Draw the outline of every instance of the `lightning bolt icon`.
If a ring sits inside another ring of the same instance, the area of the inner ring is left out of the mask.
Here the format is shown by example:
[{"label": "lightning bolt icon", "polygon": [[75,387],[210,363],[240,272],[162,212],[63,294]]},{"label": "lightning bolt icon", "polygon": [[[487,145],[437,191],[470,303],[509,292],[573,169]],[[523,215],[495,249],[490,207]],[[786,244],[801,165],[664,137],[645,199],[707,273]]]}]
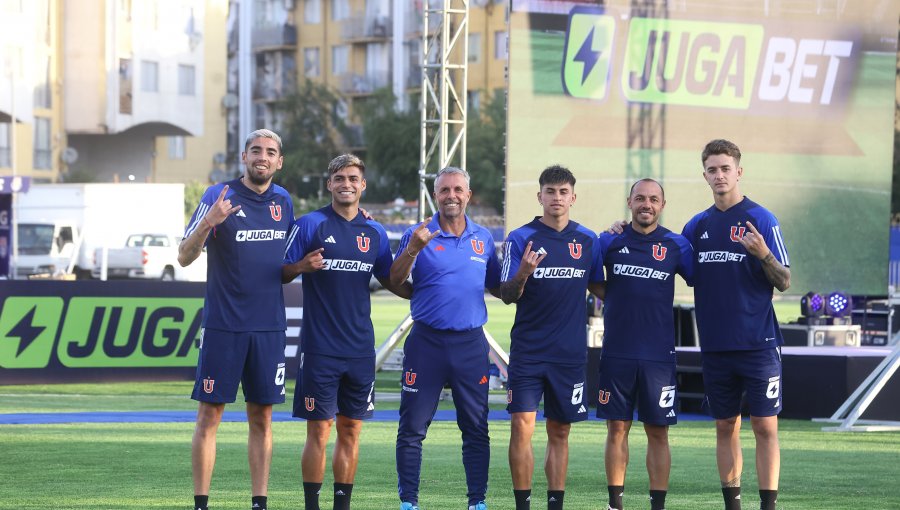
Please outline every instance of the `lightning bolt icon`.
[{"label": "lightning bolt icon", "polygon": [[16,358],[23,353],[38,337],[46,328],[46,326],[33,326],[34,317],[37,306],[36,304],[6,335],[8,337],[18,337],[20,340],[16,354]]},{"label": "lightning bolt icon", "polygon": [[583,63],[582,80],[583,85],[589,75],[596,65],[602,52],[600,51],[593,50],[593,41],[595,28],[592,28],[584,42],[574,57],[574,61]]}]

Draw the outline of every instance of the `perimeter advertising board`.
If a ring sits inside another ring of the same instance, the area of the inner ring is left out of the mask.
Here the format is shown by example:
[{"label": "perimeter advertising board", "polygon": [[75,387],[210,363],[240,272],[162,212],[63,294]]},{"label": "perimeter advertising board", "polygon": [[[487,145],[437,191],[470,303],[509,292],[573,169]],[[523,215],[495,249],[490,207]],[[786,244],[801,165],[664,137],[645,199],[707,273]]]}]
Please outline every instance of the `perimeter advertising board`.
[{"label": "perimeter advertising board", "polygon": [[558,163],[570,168],[578,178],[574,219],[597,231],[626,216],[625,198],[633,181],[647,176],[663,183],[668,201],[661,223],[678,233],[689,218],[712,204],[711,192],[702,177],[701,150],[708,141],[720,137],[734,141],[743,149],[743,193],[773,211],[781,222],[792,264],[792,292],[845,290],[857,294],[886,294],[899,2],[878,1],[798,3],[767,7],[769,2],[721,1],[638,2],[610,1],[601,7],[591,3],[514,0],[511,4],[507,192],[507,231],[525,223],[540,212],[535,200],[538,175],[545,166]]}]

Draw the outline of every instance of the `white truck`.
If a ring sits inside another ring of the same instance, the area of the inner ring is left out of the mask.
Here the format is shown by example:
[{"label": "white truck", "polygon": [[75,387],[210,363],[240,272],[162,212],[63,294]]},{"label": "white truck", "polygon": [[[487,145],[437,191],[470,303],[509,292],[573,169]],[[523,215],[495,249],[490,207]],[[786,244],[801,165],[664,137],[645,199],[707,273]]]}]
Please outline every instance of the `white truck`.
[{"label": "white truck", "polygon": [[96,248],[124,246],[129,235],[138,232],[181,232],[184,227],[184,184],[103,183],[31,185],[29,192],[17,195],[13,209],[13,219],[16,231],[16,249],[12,260],[15,278],[26,278],[32,275],[72,273],[81,278],[90,278],[93,265]]},{"label": "white truck", "polygon": [[96,248],[92,276],[99,279],[120,278],[153,279],[165,281],[206,281],[206,251],[201,252],[200,257],[187,267],[181,267],[177,260],[179,246],[183,233],[172,234],[154,233],[139,233],[128,236],[124,248]]}]

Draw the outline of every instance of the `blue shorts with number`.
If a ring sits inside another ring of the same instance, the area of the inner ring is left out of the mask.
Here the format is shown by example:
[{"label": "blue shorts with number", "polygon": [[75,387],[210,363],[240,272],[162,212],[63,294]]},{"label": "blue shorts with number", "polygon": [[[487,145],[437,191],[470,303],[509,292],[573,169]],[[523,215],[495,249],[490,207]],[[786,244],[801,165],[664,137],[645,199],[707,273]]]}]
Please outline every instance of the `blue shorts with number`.
[{"label": "blue shorts with number", "polygon": [[243,390],[245,401],[264,405],[279,404],[285,401],[285,331],[233,332],[205,328],[201,331],[199,355],[194,388],[192,394],[194,400],[211,403],[231,403],[235,401],[239,383]]},{"label": "blue shorts with number", "polygon": [[588,419],[588,402],[584,399],[585,379],[585,371],[584,364],[565,364],[524,359],[512,359],[509,366],[508,379],[507,409],[509,413],[537,411],[542,395],[544,400],[544,416],[563,423],[572,423]]},{"label": "blue shorts with number", "polygon": [[311,353],[301,353],[301,360],[295,388],[293,416],[309,420],[330,420],[337,414],[353,419],[366,419],[372,417],[374,409],[375,356],[360,358],[335,357]]},{"label": "blue shorts with number", "polygon": [[677,406],[676,367],[675,362],[668,362],[601,357],[600,364],[599,387],[597,417],[609,420],[632,420],[636,408],[638,413],[638,420],[646,424],[662,426],[677,424]]},{"label": "blue shorts with number", "polygon": [[775,416],[782,410],[781,385],[782,365],[780,348],[750,351],[702,352],[702,367],[705,392],[712,416],[717,419],[731,418],[741,413],[742,394],[746,393],[750,414],[757,417]]}]

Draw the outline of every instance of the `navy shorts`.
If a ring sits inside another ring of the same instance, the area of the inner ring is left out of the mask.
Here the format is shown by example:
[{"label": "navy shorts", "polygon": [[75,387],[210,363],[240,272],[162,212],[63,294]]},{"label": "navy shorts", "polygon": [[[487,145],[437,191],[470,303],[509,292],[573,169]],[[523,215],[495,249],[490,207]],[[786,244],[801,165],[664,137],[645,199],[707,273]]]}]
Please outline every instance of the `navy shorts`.
[{"label": "navy shorts", "polygon": [[531,360],[513,359],[509,365],[508,374],[507,411],[511,413],[537,411],[542,395],[544,399],[544,416],[562,423],[572,423],[584,420],[588,417],[587,404],[584,398],[585,380],[585,369],[583,364],[565,364]]},{"label": "navy shorts", "polygon": [[702,353],[702,362],[703,380],[707,399],[712,416],[717,419],[731,418],[740,414],[742,394],[746,393],[751,416],[762,417],[775,416],[782,410],[781,387],[782,364],[780,348],[749,351],[707,352]]},{"label": "navy shorts", "polygon": [[374,408],[375,356],[360,358],[348,358],[309,353],[301,353],[300,365],[295,388],[293,416],[309,420],[330,420],[337,414],[353,419],[365,419],[373,417]]},{"label": "navy shorts", "polygon": [[676,366],[674,362],[668,362],[601,357],[600,366],[597,416],[602,419],[631,421],[637,408],[638,420],[646,424],[662,426],[677,424],[677,409]]},{"label": "navy shorts", "polygon": [[245,401],[265,405],[285,403],[285,331],[233,332],[205,328],[201,330],[199,355],[195,383],[191,398],[198,401],[212,403],[231,403],[235,401],[239,382],[243,390]]}]

